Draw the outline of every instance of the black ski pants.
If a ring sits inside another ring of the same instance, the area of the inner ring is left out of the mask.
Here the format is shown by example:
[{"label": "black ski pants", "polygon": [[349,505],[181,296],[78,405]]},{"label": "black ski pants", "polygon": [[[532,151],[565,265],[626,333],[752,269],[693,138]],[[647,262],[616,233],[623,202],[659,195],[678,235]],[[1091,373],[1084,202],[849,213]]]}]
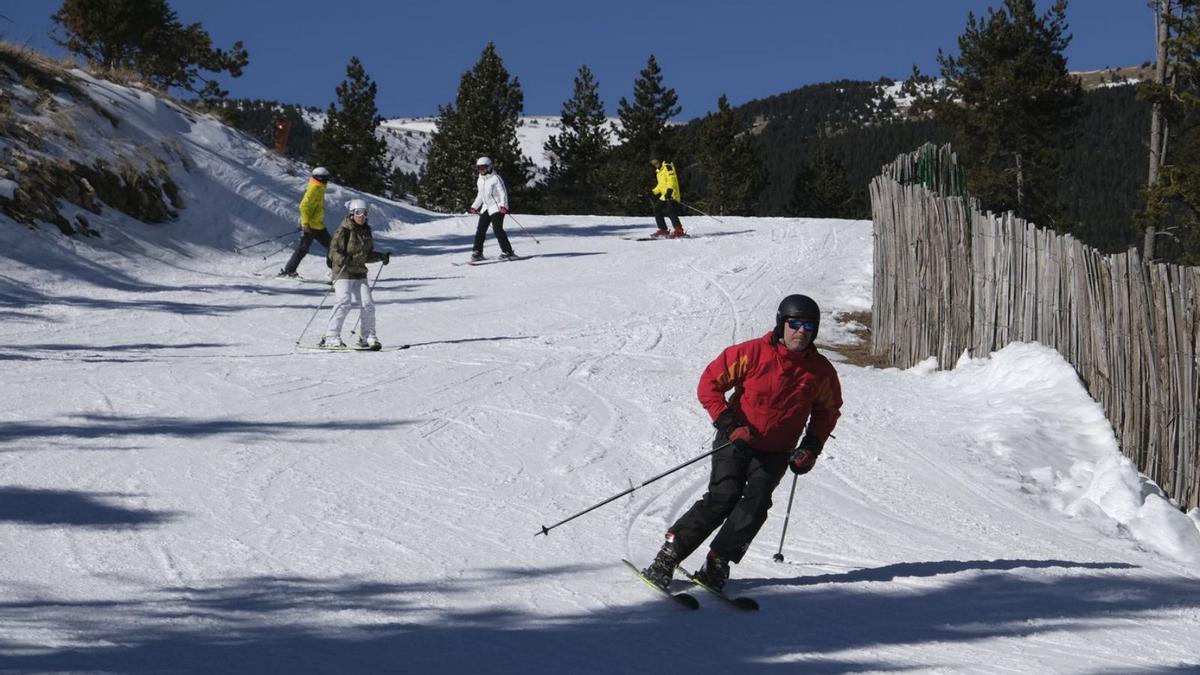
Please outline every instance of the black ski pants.
[{"label": "black ski pants", "polygon": [[503,253],[512,254],[513,250],[503,227],[504,213],[497,212],[489,215],[486,211],[480,213],[473,245],[474,252],[482,255],[485,236],[490,225],[493,229],[497,240]]},{"label": "black ski pants", "polygon": [[666,218],[669,218],[674,228],[682,229],[682,224],[679,215],[680,211],[679,206],[679,202],[673,199],[669,200],[653,199],[653,204],[655,221],[659,230],[663,231],[667,231]]},{"label": "black ski pants", "polygon": [[283,269],[285,273],[291,274],[296,272],[301,261],[307,254],[313,241],[315,240],[322,244],[328,252],[331,242],[331,236],[327,229],[314,230],[310,229],[303,229],[299,245]]},{"label": "black ski pants", "polygon": [[[712,456],[710,480],[707,493],[670,527],[681,560],[694,552],[715,529],[721,529],[709,545],[714,554],[732,562],[739,562],[766,519],[772,503],[772,494],[787,470],[789,457],[787,453],[762,453],[744,445],[735,444],[719,450]],[[713,447],[719,447],[727,442],[723,435],[718,435]]]}]

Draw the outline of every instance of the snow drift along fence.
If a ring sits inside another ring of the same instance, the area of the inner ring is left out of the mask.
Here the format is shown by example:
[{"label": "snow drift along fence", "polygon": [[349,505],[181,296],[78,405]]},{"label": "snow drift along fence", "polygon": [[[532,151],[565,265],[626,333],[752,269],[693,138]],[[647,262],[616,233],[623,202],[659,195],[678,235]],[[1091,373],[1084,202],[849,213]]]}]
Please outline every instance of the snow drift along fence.
[{"label": "snow drift along fence", "polygon": [[1039,228],[1012,215],[986,212],[964,192],[961,172],[950,146],[927,145],[888,164],[870,186],[875,239],[873,317],[874,352],[903,368],[934,355],[942,367],[955,362],[961,354],[985,355],[1015,341],[1035,341],[1056,349],[1075,367],[1092,397],[1103,406],[1125,455],[1186,509],[1200,507],[1200,268],[1144,263],[1136,250],[1106,256],[1070,237]]}]

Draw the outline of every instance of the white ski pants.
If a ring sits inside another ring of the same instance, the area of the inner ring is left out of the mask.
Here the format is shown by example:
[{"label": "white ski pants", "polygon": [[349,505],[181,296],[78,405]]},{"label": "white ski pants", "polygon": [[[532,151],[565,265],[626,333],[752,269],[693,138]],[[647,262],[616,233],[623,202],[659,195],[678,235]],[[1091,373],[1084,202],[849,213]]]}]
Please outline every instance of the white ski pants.
[{"label": "white ski pants", "polygon": [[375,310],[370,287],[365,279],[338,279],[334,284],[335,299],[325,333],[326,337],[339,337],[346,318],[352,306],[357,302],[361,307],[361,329],[359,333],[364,339],[376,335],[375,316]]}]

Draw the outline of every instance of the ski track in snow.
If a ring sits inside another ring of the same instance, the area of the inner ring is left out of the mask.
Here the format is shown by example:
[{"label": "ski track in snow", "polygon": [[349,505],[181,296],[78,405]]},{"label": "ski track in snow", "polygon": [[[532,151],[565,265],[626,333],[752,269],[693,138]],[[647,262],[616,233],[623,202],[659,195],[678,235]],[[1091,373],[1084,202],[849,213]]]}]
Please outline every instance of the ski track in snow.
[{"label": "ski track in snow", "polygon": [[[757,630],[758,621],[779,620],[848,584],[887,585],[876,599],[937,594],[956,584],[982,583],[1001,571],[1042,584],[1095,576],[1100,571],[1053,571],[1064,546],[1079,560],[1122,561],[1142,555],[1127,544],[1096,542],[1097,532],[1045,510],[982,465],[945,460],[947,451],[968,441],[961,431],[921,438],[922,416],[904,421],[905,411],[930,397],[919,378],[896,371],[861,371],[842,365],[848,409],[819,472],[798,482],[783,564],[772,563],[792,476],[780,483],[773,514],[735,577],[765,605],[760,618],[734,617],[709,601],[701,617],[676,618],[619,570],[618,557],[648,563],[669,523],[705,491],[707,460],[539,537],[534,531],[707,450],[712,431],[693,394],[699,370],[725,345],[763,333],[801,258],[812,277],[837,286],[835,273],[814,262],[870,253],[846,251],[835,226],[763,222],[739,234],[681,243],[674,251],[611,239],[582,241],[601,254],[545,270],[498,266],[444,290],[437,274],[442,256],[398,256],[389,271],[425,280],[409,290],[388,290],[385,275],[376,294],[382,335],[430,347],[371,355],[339,354],[317,362],[285,349],[325,291],[320,286],[270,288],[268,280],[226,281],[234,269],[254,261],[215,252],[193,253],[200,264],[136,272],[119,256],[97,256],[129,274],[131,289],[103,290],[64,281],[44,286],[48,298],[61,288],[75,299],[71,324],[49,322],[41,334],[49,343],[76,346],[9,364],[24,389],[46,392],[68,372],[78,386],[10,403],[9,420],[64,420],[77,436],[44,435],[21,455],[54,454],[71,460],[47,475],[45,461],[4,463],[19,483],[123,495],[115,502],[132,511],[177,513],[164,524],[34,531],[29,555],[54,561],[50,576],[10,573],[5,585],[33,597],[118,602],[114,629],[162,635],[141,650],[142,664],[173,663],[168,645],[204,641],[272,606],[256,623],[268,634],[410,626],[432,621],[472,627],[479,616],[536,632],[600,621],[652,621],[658,633]],[[820,648],[815,642],[751,653],[728,647],[712,661],[751,669],[787,663],[803,667],[972,669],[987,659],[993,673],[1059,663],[1101,663],[1051,620],[1048,635],[1026,626],[1025,658],[1011,656],[1006,635],[951,647],[901,636],[896,646]],[[37,627],[9,624],[14,639],[59,649],[64,663],[81,665],[103,652],[104,625],[61,621],[47,609]],[[608,662],[565,657],[568,639],[542,651],[584,673],[639,667],[602,647],[587,652]],[[312,664],[372,664],[370,654],[350,656],[334,644],[288,643],[283,659],[318,654]],[[614,255],[649,272],[635,284],[612,278],[601,258]],[[542,258],[575,250],[580,239],[544,236]],[[819,608],[819,636],[829,640],[846,618]],[[138,273],[161,276],[148,304],[136,290]],[[494,659],[506,632],[489,632],[476,652]],[[1011,554],[1032,531],[1054,543]],[[436,640],[417,651],[415,663],[438,663]],[[674,646],[664,651],[678,665],[705,663]],[[554,293],[553,278],[569,274],[578,293]],[[135,311],[136,336],[109,314]],[[402,252],[406,233],[387,232],[379,239]],[[23,325],[3,336],[11,347],[30,332]],[[832,310],[857,290],[830,290]],[[983,615],[965,631],[996,632]],[[925,565],[941,574],[887,574]],[[171,424],[204,428],[195,440]],[[109,433],[88,432],[88,421],[113,427]],[[328,304],[308,331],[321,331]],[[638,635],[619,630],[623,641],[641,644]]]},{"label": "ski track in snow", "polygon": [[[307,321],[306,342],[316,341],[330,312],[326,287],[254,277],[281,264],[295,235],[234,255],[230,249],[290,231],[304,177],[280,159],[203,119],[185,124],[171,147],[189,166],[180,186],[188,205],[177,222],[152,226],[108,216],[100,239],[68,239],[43,229],[13,238],[0,279],[0,398],[0,631],[0,668],[25,671],[550,672],[744,672],[1067,672],[1195,670],[1200,611],[1195,569],[1154,552],[1095,508],[1072,517],[1049,507],[1070,463],[1055,459],[1061,448],[1032,446],[1050,467],[1016,465],[992,446],[1037,443],[1039,427],[1074,456],[1101,456],[1088,443],[1106,432],[1024,410],[1004,377],[988,380],[987,400],[960,390],[975,377],[839,366],[846,400],[842,421],[815,471],[798,480],[781,563],[774,562],[793,479],[786,474],[767,522],[731,581],[731,590],[762,601],[756,614],[737,614],[700,594],[701,612],[676,613],[622,568],[620,557],[648,564],[669,524],[705,492],[706,459],[538,537],[535,532],[710,449],[712,426],[694,396],[700,370],[727,345],[768,332],[780,297],[797,291],[812,294],[823,306],[822,345],[852,340],[833,314],[870,309],[871,224],[857,221],[688,217],[694,240],[629,242],[619,236],[652,227],[648,218],[519,216],[539,245],[517,228],[509,233],[519,253],[537,255],[521,264],[451,267],[469,252],[472,223],[370,198],[378,245],[395,253],[375,287],[380,337],[403,351],[312,355],[292,349]],[[175,109],[106,84],[92,88],[136,130],[152,130]],[[327,203],[330,225],[353,192],[332,185]],[[319,244],[299,270],[315,280],[326,275]],[[1063,377],[1059,393],[1078,394],[1077,381]],[[704,547],[685,564],[698,568]]]}]

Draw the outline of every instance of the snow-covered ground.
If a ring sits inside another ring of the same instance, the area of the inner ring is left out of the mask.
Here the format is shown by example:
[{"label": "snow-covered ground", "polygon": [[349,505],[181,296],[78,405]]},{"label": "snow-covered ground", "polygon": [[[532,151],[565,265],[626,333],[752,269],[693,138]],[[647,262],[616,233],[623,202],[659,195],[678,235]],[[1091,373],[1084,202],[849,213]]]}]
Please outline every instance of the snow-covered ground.
[{"label": "snow-covered ground", "polygon": [[[707,450],[712,430],[694,395],[699,372],[724,346],[766,333],[780,297],[804,291],[822,303],[824,346],[854,341],[838,314],[870,308],[872,240],[870,223],[826,220],[684,218],[695,240],[634,242],[619,237],[653,227],[646,218],[515,216],[507,229],[524,261],[467,267],[472,222],[370,198],[378,245],[396,253],[375,282],[381,340],[406,351],[313,354],[293,347],[314,342],[328,314],[325,287],[256,277],[283,263],[274,241],[236,254],[233,249],[291,230],[305,178],[273,155],[205,117],[189,120],[110,85],[95,83],[129,128],[160,133],[188,162],[175,174],[188,206],[174,224],[149,226],[105,213],[102,239],[74,239],[0,220],[7,234],[0,279],[0,671],[361,672],[1190,672],[1200,668],[1200,533],[1196,516],[1174,510],[1119,454],[1106,419],[1056,352],[1022,343],[940,372],[930,363],[904,371],[839,365],[846,403],[841,421],[815,471],[797,480],[786,538],[780,543],[793,478],[781,484],[771,516],[730,583],[731,593],[756,596],[762,611],[742,614],[700,594],[702,610],[690,614],[664,602],[620,565],[620,557],[647,563],[668,524],[703,493],[707,471],[691,466],[539,537],[537,531]],[[334,186],[327,201],[332,222],[352,193]],[[326,273],[317,245],[300,272],[318,278]]]}]

